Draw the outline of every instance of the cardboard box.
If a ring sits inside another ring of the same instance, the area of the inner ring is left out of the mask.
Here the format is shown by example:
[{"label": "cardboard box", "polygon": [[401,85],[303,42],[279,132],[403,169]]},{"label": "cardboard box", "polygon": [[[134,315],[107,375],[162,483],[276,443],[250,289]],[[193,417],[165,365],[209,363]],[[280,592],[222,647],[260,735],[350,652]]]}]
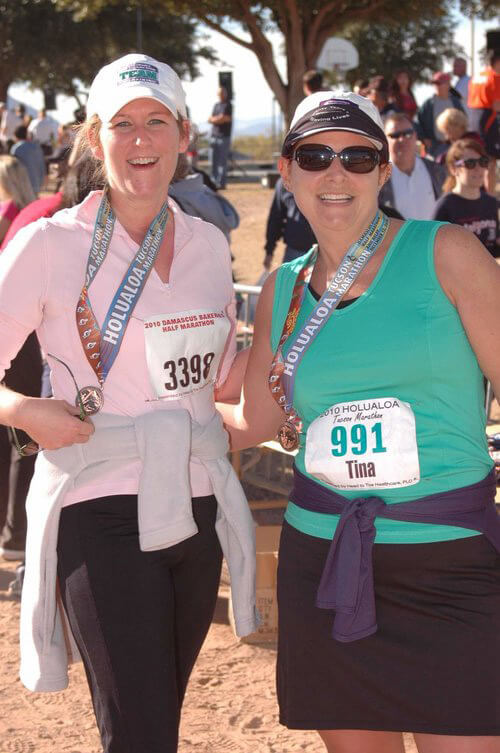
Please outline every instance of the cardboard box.
[{"label": "cardboard box", "polygon": [[[262,623],[256,632],[242,638],[243,642],[252,643],[277,642],[278,620],[277,597],[276,591],[277,563],[279,541],[282,526],[257,526],[256,531],[256,604],[262,619]],[[234,625],[231,598],[229,598],[229,617],[230,623],[234,631]]]}]

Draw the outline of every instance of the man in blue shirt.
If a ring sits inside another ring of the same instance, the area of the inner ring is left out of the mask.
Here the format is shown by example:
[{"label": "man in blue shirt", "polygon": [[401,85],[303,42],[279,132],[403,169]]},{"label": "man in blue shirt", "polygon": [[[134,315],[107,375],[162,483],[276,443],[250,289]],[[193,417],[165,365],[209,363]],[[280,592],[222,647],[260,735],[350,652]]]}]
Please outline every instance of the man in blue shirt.
[{"label": "man in blue shirt", "polygon": [[19,125],[14,132],[15,142],[10,151],[10,154],[20,160],[27,169],[34,193],[38,195],[46,174],[46,167],[44,155],[41,146],[36,141],[27,141],[27,128],[23,125]]}]

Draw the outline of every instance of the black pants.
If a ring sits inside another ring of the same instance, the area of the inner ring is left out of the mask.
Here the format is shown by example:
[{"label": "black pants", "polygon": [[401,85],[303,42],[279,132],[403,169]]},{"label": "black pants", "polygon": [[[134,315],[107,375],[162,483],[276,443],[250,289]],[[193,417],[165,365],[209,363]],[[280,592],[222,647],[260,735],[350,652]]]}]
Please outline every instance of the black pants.
[{"label": "black pants", "polygon": [[[0,543],[5,549],[16,550],[24,550],[26,537],[26,523],[25,502],[34,468],[35,457],[22,457],[17,453],[9,430],[5,427],[0,427]],[[23,394],[34,397],[40,397],[42,366],[40,350],[36,335],[32,332],[6,373],[4,379],[5,384],[10,388]],[[17,433],[22,444],[29,438],[22,432]]]},{"label": "black pants", "polygon": [[2,547],[8,550],[24,551],[26,539],[26,519],[25,502],[32,476],[36,457],[21,457],[18,453],[11,438],[10,430],[2,425],[0,429],[0,521],[0,543]]},{"label": "black pants", "polygon": [[137,497],[122,495],[83,502],[63,508],[60,521],[58,547],[58,574],[63,602],[85,666],[104,753],[176,753],[180,711],[189,676],[211,623],[216,603],[222,557],[220,546],[215,532],[216,502],[214,497],[193,498],[193,513],[199,530],[196,535],[170,548],[152,552],[141,552],[139,548],[137,521]]}]

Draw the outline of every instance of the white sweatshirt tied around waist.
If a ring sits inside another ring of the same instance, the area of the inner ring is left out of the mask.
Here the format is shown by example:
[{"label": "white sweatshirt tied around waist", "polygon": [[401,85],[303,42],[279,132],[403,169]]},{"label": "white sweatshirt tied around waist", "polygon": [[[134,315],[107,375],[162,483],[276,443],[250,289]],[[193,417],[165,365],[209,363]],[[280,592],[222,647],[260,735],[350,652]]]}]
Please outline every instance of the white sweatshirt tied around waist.
[{"label": "white sweatshirt tied around waist", "polygon": [[189,459],[192,454],[200,459],[207,470],[218,505],[216,531],[229,568],[236,634],[243,637],[258,628],[259,620],[255,605],[255,538],[254,523],[241,486],[227,457],[228,441],[219,413],[204,426],[193,422],[188,411],[181,409],[158,411],[134,417],[98,413],[93,419],[96,430],[87,443],[40,453],[27,499],[28,532],[26,546],[26,567],[21,606],[21,680],[28,689],[35,691],[55,691],[64,689],[68,683],[67,667],[69,662],[67,637],[71,644],[71,654],[77,653],[68,631],[60,600],[56,599],[58,526],[62,501],[69,490],[94,480],[138,458],[144,463],[138,492],[138,520],[140,549],[146,552],[173,546],[198,532],[192,513],[189,477]]}]

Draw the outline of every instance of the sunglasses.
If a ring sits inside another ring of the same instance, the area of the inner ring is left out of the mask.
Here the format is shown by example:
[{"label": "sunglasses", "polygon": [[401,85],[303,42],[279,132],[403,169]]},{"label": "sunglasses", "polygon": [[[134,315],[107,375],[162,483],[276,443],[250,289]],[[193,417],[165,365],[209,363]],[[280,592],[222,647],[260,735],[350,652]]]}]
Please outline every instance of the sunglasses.
[{"label": "sunglasses", "polygon": [[414,128],[408,128],[408,129],[397,131],[387,134],[388,137],[395,140],[400,138],[402,137],[405,139],[409,139],[413,136],[414,132]]},{"label": "sunglasses", "polygon": [[380,153],[374,148],[359,146],[353,146],[345,148],[339,152],[335,152],[330,146],[315,144],[305,144],[297,147],[292,158],[296,161],[300,168],[307,171],[319,171],[326,170],[332,163],[336,156],[338,157],[342,166],[346,171],[359,174],[365,174],[373,171],[380,162]]},{"label": "sunglasses", "polygon": [[28,457],[37,454],[41,449],[37,443],[22,432],[22,433],[13,427],[9,427],[9,428],[16,450],[21,457]]},{"label": "sunglasses", "polygon": [[459,160],[454,163],[456,167],[464,167],[469,170],[475,169],[474,168],[479,165],[482,168],[487,168],[489,164],[489,159],[485,156],[480,157],[463,159]]},{"label": "sunglasses", "polygon": [[[10,427],[10,429],[15,446],[18,453],[21,457],[27,457],[35,455],[43,449],[33,440],[26,435],[26,442],[21,442],[20,437],[17,431],[14,427]],[[83,421],[86,417],[86,414],[82,399],[81,400],[80,390],[73,374],[71,370],[67,364],[52,354],[48,353],[47,355],[55,360],[66,368],[70,375],[76,388],[78,405],[80,412],[78,418]]]}]

